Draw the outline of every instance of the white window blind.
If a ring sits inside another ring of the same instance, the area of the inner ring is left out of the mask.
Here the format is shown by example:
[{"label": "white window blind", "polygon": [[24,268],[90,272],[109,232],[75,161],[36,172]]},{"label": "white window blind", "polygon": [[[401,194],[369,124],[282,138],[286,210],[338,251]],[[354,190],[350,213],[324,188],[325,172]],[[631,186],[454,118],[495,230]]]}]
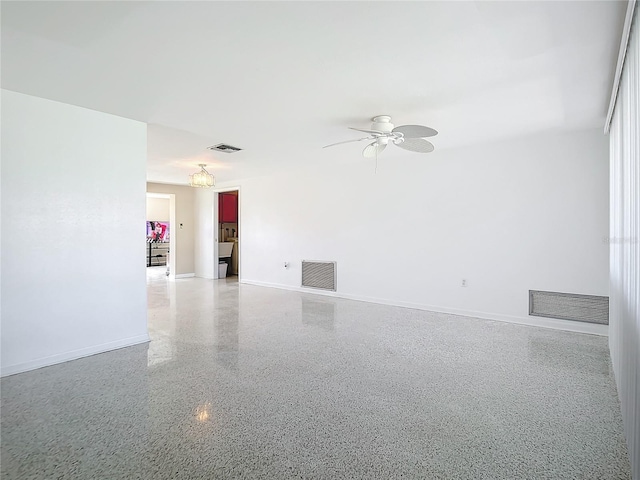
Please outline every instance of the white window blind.
[{"label": "white window blind", "polygon": [[634,480],[640,478],[640,365],[640,152],[640,34],[638,24],[637,4],[632,17],[630,33],[610,128],[610,296],[609,339],[613,368],[615,373]]}]

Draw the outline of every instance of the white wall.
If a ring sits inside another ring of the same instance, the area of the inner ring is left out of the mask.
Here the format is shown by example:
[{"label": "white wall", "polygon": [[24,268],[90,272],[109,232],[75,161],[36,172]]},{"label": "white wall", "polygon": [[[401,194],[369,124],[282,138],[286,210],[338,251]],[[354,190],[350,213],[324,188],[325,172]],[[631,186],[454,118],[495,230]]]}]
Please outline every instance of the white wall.
[{"label": "white wall", "polygon": [[[301,259],[338,261],[338,294],[347,297],[519,322],[606,333],[607,327],[528,316],[528,290],[533,289],[608,296],[608,164],[608,144],[600,129],[567,134],[547,134],[421,156],[389,147],[379,158],[378,172],[374,175],[374,160],[355,161],[336,150],[344,160],[242,182],[241,255],[243,262],[243,282],[299,288]],[[462,278],[468,280],[466,289],[460,286]],[[293,267],[284,269],[285,260]]]},{"label": "white wall", "polygon": [[217,272],[214,268],[214,248],[217,243],[217,224],[214,224],[214,207],[218,207],[214,198],[218,195],[211,189],[196,188],[195,191],[195,197],[194,201],[195,209],[195,275],[199,277],[212,279],[217,277]]},{"label": "white wall", "polygon": [[637,23],[639,18],[636,5],[635,21],[633,25],[611,126],[610,138],[611,146],[611,219],[610,242],[611,246],[610,269],[610,348],[613,367],[615,373],[632,470],[634,479],[640,479],[640,30]]},{"label": "white wall", "polygon": [[[147,196],[146,205],[146,217],[148,221],[153,221],[170,222],[170,198],[162,198]],[[173,228],[173,225],[170,225],[170,228]]]},{"label": "white wall", "polygon": [[145,229],[146,124],[44,99],[2,90],[2,261],[2,341],[2,375],[10,374],[148,340],[146,316],[145,265]]}]

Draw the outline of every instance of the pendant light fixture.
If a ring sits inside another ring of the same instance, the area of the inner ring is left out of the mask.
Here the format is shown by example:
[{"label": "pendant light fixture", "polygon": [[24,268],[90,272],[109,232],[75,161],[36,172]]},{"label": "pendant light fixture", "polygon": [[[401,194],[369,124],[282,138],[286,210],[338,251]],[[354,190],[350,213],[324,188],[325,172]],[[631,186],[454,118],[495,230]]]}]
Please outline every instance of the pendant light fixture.
[{"label": "pendant light fixture", "polygon": [[211,174],[204,168],[207,164],[199,164],[201,171],[193,174],[189,176],[189,185],[193,187],[209,188],[215,185],[215,177]]}]

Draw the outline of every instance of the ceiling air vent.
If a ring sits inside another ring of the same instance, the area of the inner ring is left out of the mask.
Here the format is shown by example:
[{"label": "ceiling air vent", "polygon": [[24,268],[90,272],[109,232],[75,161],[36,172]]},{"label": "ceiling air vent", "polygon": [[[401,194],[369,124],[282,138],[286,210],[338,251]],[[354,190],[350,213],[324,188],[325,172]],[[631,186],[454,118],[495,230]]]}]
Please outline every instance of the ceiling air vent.
[{"label": "ceiling air vent", "polygon": [[241,148],[236,147],[226,144],[221,143],[213,146],[207,147],[210,150],[226,153],[233,153],[242,150]]}]

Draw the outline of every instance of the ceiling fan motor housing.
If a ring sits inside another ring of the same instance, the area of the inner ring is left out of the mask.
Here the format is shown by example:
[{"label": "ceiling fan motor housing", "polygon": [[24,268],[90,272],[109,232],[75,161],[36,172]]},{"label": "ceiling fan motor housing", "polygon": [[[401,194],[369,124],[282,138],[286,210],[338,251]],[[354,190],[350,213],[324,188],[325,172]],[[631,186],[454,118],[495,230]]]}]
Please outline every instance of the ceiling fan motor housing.
[{"label": "ceiling fan motor housing", "polygon": [[372,118],[373,124],[372,122],[371,130],[389,133],[393,130],[394,126],[391,122],[391,117],[386,115],[381,115]]}]

